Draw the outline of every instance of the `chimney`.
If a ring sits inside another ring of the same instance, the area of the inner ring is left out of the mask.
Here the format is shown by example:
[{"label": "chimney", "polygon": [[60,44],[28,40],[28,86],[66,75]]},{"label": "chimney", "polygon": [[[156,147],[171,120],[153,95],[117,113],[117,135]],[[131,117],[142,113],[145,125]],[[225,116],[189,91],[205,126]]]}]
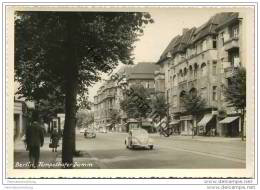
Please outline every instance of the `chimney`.
[{"label": "chimney", "polygon": [[190,28],[183,28],[182,34],[185,34],[189,29]]}]

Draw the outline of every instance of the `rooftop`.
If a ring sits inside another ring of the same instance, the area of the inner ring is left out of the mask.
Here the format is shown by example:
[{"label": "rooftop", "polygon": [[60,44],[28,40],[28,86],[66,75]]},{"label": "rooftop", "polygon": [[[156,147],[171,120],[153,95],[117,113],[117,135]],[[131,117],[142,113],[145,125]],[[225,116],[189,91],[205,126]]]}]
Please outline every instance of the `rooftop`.
[{"label": "rooftop", "polygon": [[210,18],[207,22],[197,28],[194,27],[185,31],[182,35],[178,35],[174,37],[166,48],[161,55],[159,61],[156,63],[159,63],[165,60],[169,54],[173,55],[179,52],[184,51],[187,46],[195,42],[208,35],[217,33],[216,32],[216,28],[221,25],[237,17],[238,17],[238,13],[232,12],[223,12],[216,14]]}]

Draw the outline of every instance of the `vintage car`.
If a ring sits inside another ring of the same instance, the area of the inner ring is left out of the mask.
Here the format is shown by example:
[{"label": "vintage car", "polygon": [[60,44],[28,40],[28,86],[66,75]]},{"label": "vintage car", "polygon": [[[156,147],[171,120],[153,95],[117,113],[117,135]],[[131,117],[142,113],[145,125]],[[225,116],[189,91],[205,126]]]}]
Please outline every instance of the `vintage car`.
[{"label": "vintage car", "polygon": [[149,136],[148,132],[145,130],[141,128],[134,128],[130,130],[129,129],[128,135],[125,140],[126,149],[127,148],[133,149],[136,148],[146,148],[153,149],[154,146],[152,140]]},{"label": "vintage car", "polygon": [[94,130],[86,129],[84,133],[84,137],[87,138],[95,138],[96,136],[96,134]]},{"label": "vintage car", "polygon": [[82,130],[81,128],[79,132],[84,134],[86,129],[87,128],[82,128]]}]

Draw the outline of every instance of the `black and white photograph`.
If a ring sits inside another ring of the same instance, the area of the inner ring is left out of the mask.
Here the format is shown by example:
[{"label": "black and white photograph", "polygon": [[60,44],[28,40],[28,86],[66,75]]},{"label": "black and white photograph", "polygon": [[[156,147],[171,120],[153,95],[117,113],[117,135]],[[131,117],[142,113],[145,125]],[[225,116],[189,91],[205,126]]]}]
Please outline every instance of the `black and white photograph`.
[{"label": "black and white photograph", "polygon": [[34,7],[24,6],[7,8],[8,24],[10,29],[7,51],[12,50],[13,54],[8,54],[9,77],[5,84],[10,83],[7,93],[12,92],[6,99],[11,102],[6,123],[7,130],[6,141],[9,176],[14,178],[19,177],[79,177],[142,177],[146,178],[159,177],[167,178],[184,177],[198,178],[209,177],[254,177],[255,107],[254,80],[255,76],[254,63],[254,7],[180,7],[176,6],[162,7],[112,7],[65,6],[63,7],[41,6]]}]

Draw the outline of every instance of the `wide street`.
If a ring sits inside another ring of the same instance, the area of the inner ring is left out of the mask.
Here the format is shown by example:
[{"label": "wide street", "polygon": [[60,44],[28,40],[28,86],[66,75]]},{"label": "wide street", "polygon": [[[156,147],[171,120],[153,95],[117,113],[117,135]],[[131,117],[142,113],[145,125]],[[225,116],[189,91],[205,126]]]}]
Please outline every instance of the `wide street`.
[{"label": "wide street", "polygon": [[[154,149],[152,150],[140,149],[130,150],[125,147],[124,140],[128,133],[97,133],[97,138],[84,138],[83,134],[77,133],[76,138],[77,150],[82,151],[83,157],[74,158],[74,162],[86,164],[83,166],[78,165],[77,167],[90,169],[93,168],[118,169],[149,168],[177,168],[181,169],[196,168],[196,169],[203,168],[245,168],[246,148],[246,144],[237,138],[204,137],[199,137],[183,136],[160,137],[157,133],[151,135],[154,141]],[[56,153],[51,152],[48,146],[48,138],[46,138],[44,147],[42,148],[40,161],[47,163],[49,162],[53,163],[61,161],[61,154],[60,150]],[[23,162],[27,161],[28,156],[28,152],[24,151],[22,146],[20,144],[20,149],[16,149],[14,156],[15,163],[18,161]],[[42,168],[48,168],[46,166]]]}]

